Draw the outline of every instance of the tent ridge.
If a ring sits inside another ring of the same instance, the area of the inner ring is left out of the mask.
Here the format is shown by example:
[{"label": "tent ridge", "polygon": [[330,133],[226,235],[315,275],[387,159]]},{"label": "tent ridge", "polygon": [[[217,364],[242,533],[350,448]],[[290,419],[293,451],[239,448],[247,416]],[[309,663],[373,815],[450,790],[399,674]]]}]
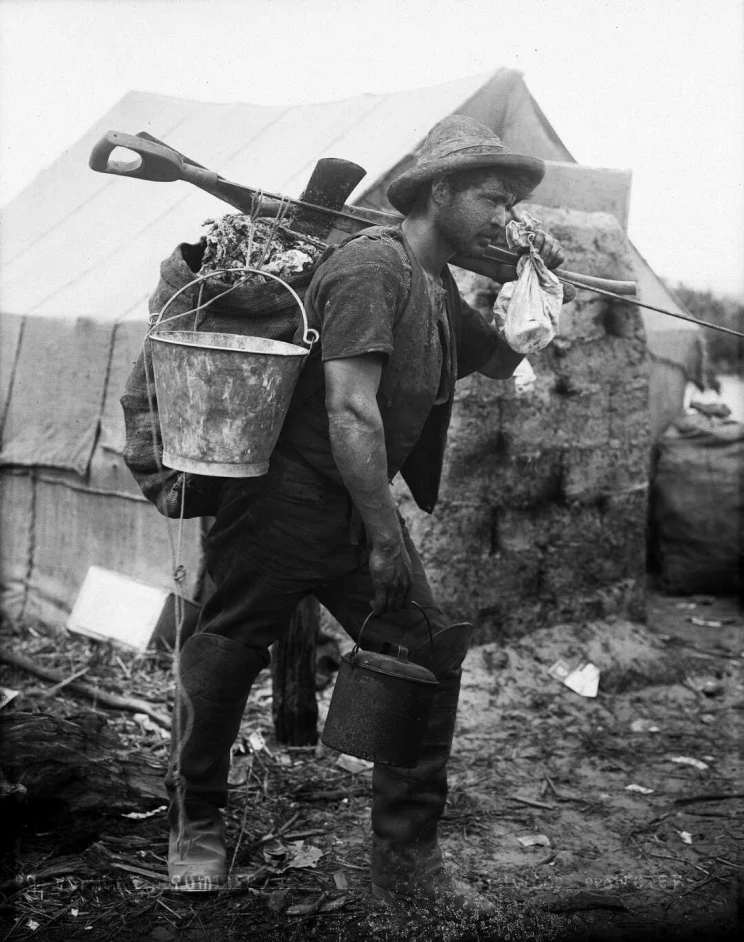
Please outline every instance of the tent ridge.
[{"label": "tent ridge", "polygon": [[4,267],[8,267],[25,256],[29,251],[33,250],[38,252],[39,243],[65,223],[72,219],[80,212],[96,200],[102,192],[109,188],[116,181],[112,178],[103,180],[101,185],[86,199],[77,204],[70,212],[60,218],[46,229],[40,233],[38,237],[31,242],[17,253],[8,259]]},{"label": "tent ridge", "polygon": [[[389,96],[368,96],[376,99],[367,110],[354,121],[344,128],[344,131],[328,142],[325,146],[326,151],[345,138],[348,134],[350,130],[358,126],[386,101]],[[315,166],[312,161],[306,164],[298,171],[293,173],[282,186],[282,188],[286,187],[290,181],[303,172]]]},{"label": "tent ridge", "polygon": [[[263,136],[266,131],[284,118],[288,112],[292,110],[290,105],[281,110],[279,114],[271,121],[267,124],[261,127],[259,131],[250,138],[242,143],[240,147],[225,158],[225,162],[229,163],[245,152],[248,146]],[[240,108],[243,103],[236,103],[235,108]]]},{"label": "tent ridge", "polygon": [[[513,73],[521,77],[521,72],[504,67],[500,67],[491,73],[474,74],[472,78],[482,77],[482,82],[457,108],[463,108],[479,94],[499,75],[503,73]],[[367,183],[363,192],[354,198],[354,203],[362,206],[365,198],[379,186],[388,177],[391,168],[389,168]],[[412,152],[417,151],[423,141],[421,137],[414,145]],[[404,160],[405,156],[396,164],[396,168]],[[452,84],[449,82],[437,84]],[[470,76],[463,76],[462,80]],[[439,86],[430,86],[434,88]]]}]

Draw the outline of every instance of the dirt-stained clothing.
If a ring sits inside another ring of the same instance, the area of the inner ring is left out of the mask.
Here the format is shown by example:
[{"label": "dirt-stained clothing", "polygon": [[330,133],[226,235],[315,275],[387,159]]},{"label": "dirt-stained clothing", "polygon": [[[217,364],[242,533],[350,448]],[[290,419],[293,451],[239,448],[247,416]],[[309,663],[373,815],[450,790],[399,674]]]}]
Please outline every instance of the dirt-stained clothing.
[{"label": "dirt-stained clothing", "polygon": [[426,275],[399,227],[372,227],[346,241],[319,266],[305,298],[310,325],[320,329],[321,341],[303,372],[278,444],[279,451],[302,460],[341,487],[343,483],[331,453],[322,362],[372,353],[382,354],[384,362],[377,398],[383,423],[390,481],[400,471],[420,507],[430,513],[436,502],[456,379],[480,369],[503,343],[495,329],[463,300],[448,269],[444,270],[442,284]]},{"label": "dirt-stained clothing", "polygon": [[[324,361],[376,352],[385,357],[378,399],[383,422],[390,480],[400,470],[421,508],[431,511],[436,501],[456,378],[469,374],[487,361],[502,343],[495,330],[462,300],[451,275],[446,269],[441,287],[430,282],[399,228],[374,227],[361,233],[330,253],[315,275],[306,295],[309,323],[321,330],[319,348],[304,368],[267,477],[224,481],[221,504],[207,541],[207,567],[217,588],[202,612],[199,630],[222,635],[251,648],[268,661],[268,648],[280,635],[300,599],[314,593],[355,638],[368,612],[373,590],[363,527],[333,459],[325,404]],[[415,649],[427,633],[420,617],[411,609],[383,614],[365,633],[365,647],[401,641]],[[422,566],[403,524],[403,531],[413,569],[413,599],[428,609],[435,631],[446,629],[447,619],[434,601]]]}]

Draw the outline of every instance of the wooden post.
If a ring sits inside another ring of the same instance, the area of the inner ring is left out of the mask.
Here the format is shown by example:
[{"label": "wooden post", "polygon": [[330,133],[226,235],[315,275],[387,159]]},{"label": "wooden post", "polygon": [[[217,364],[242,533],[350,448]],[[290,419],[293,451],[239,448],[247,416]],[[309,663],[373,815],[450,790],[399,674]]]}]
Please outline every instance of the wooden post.
[{"label": "wooden post", "polygon": [[273,692],[272,713],[277,740],[283,744],[298,746],[316,744],[318,739],[317,725],[318,715],[315,674],[316,640],[319,628],[319,605],[315,597],[309,596],[299,604],[293,616],[289,630],[272,648],[272,684]]}]

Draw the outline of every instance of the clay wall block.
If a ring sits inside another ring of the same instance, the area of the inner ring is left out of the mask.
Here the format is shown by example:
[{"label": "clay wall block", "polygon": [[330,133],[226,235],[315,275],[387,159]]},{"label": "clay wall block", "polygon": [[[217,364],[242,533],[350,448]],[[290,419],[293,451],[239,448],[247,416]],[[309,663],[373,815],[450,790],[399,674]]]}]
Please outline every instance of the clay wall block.
[{"label": "clay wall block", "polygon": [[603,530],[603,537],[607,544],[618,554],[628,554],[628,558],[634,566],[642,562],[645,568],[645,561],[649,512],[649,484],[645,482],[623,493],[612,494],[601,503]]},{"label": "clay wall block", "polygon": [[607,335],[605,311],[607,307],[606,301],[598,296],[592,295],[587,292],[580,292],[575,300],[563,306],[559,316],[559,327],[557,335],[561,340],[572,342],[583,342],[606,339]]},{"label": "clay wall block", "polygon": [[650,415],[648,405],[648,384],[645,377],[638,377],[634,380],[613,385],[610,394],[610,404],[609,429],[611,439],[624,440],[629,439],[650,448]]},{"label": "clay wall block", "polygon": [[499,460],[486,464],[470,466],[468,487],[471,493],[495,507],[527,508],[562,498],[563,448],[544,448],[537,454],[507,456],[502,452]]},{"label": "clay wall block", "polygon": [[436,565],[441,562],[448,566],[462,557],[468,566],[478,566],[480,560],[489,556],[492,552],[493,511],[487,503],[445,498],[438,502],[435,515],[430,517],[431,523],[417,519],[409,531],[427,565]]},{"label": "clay wall block", "polygon": [[616,519],[631,519],[639,521],[645,526],[647,521],[650,487],[648,481],[643,481],[642,484],[623,492],[617,492],[607,496],[600,504],[605,521],[612,526]]},{"label": "clay wall block", "polygon": [[454,560],[448,565],[436,565],[426,566],[435,597],[446,602],[446,611],[454,617],[476,622],[483,617],[483,613],[497,613],[501,619],[506,612],[535,604],[539,599],[539,585],[541,562],[540,550],[530,550],[520,554],[496,555],[484,558],[474,565],[464,559]]},{"label": "clay wall block", "polygon": [[613,396],[612,401],[613,406],[610,416],[610,441],[630,441],[637,445],[642,446],[650,452],[652,443],[649,410],[643,405],[636,405],[634,408],[632,403],[627,403],[625,408],[616,408],[617,398]]},{"label": "clay wall block", "polygon": [[456,410],[466,410],[471,413],[477,413],[479,409],[486,419],[497,411],[499,403],[506,398],[513,398],[516,394],[514,381],[510,378],[502,380],[495,380],[476,372],[458,380],[455,389],[454,401]]},{"label": "clay wall block", "polygon": [[[564,620],[627,614],[626,592],[617,592],[617,585],[642,585],[645,578],[645,546],[646,488],[608,497],[592,505],[566,505],[548,504],[523,510],[510,507],[492,509],[488,551],[485,551],[484,508],[445,502],[444,517],[423,515],[427,537],[418,545],[435,595],[452,619],[466,618],[476,625],[475,641],[481,642],[504,636],[516,636]],[[456,515],[462,510],[481,530],[476,536],[477,552],[463,552],[471,535],[470,527],[455,528]],[[640,611],[637,591],[632,591],[636,611]],[[408,512],[409,530],[416,532]]]},{"label": "clay wall block", "polygon": [[495,505],[514,504],[522,506],[554,499],[561,495],[562,449],[541,445],[536,448],[531,445],[526,454],[507,449],[505,439],[498,430],[488,430],[469,419],[460,425],[455,436],[450,437],[447,460],[444,469],[440,494],[442,498],[453,499],[466,495],[468,499]]},{"label": "clay wall block", "polygon": [[508,470],[506,465],[503,441],[501,434],[497,432],[491,436],[480,435],[474,430],[470,434],[466,426],[454,441],[450,438],[444,467],[440,492],[440,497],[448,499],[465,496],[476,501],[488,501],[491,495],[498,490],[500,480]]},{"label": "clay wall block", "polygon": [[535,524],[541,529],[541,535],[547,550],[552,551],[559,545],[571,548],[585,544],[596,547],[601,536],[602,522],[600,508],[597,504],[564,503],[545,506],[535,520]]},{"label": "clay wall block", "polygon": [[469,499],[494,507],[527,507],[563,498],[563,448],[546,448],[524,455],[507,455],[503,448],[494,449],[486,453],[475,453],[464,448],[452,450],[451,457],[445,466],[440,495],[445,500],[465,493]]},{"label": "clay wall block", "polygon": [[[540,555],[548,544],[544,520],[547,508],[533,508],[525,510],[509,507],[498,508],[494,518],[494,534],[493,541],[496,552],[505,556],[523,554],[528,552]],[[552,505],[547,505],[548,512]]]},{"label": "clay wall block", "polygon": [[592,503],[607,495],[645,485],[648,481],[650,455],[645,438],[639,443],[627,440],[612,439],[600,448],[580,448],[566,449],[563,454],[562,481],[563,497],[570,502]]},{"label": "clay wall block", "polygon": [[585,341],[569,341],[559,336],[542,354],[544,360],[551,371],[560,376],[579,385],[583,382],[589,385],[598,383],[604,385],[646,376],[648,372],[646,349],[616,337],[606,336],[600,339]]},{"label": "clay wall block", "polygon": [[552,395],[503,401],[501,412],[501,431],[509,455],[526,455],[538,453],[544,448],[567,447],[598,447],[608,440],[609,391],[601,386],[574,390],[554,386]]},{"label": "clay wall block", "polygon": [[593,591],[624,578],[645,578],[645,537],[646,515],[645,490],[636,490],[590,506],[570,505],[545,515],[545,524],[547,544],[542,586],[548,596],[565,591],[568,585],[577,591]]},{"label": "clay wall block", "polygon": [[454,406],[452,419],[448,433],[448,455],[455,448],[469,452],[488,452],[496,450],[500,441],[502,421],[501,419],[502,401],[495,400],[485,409],[478,404],[474,406],[470,403],[458,403]]},{"label": "clay wall block", "polygon": [[624,578],[643,578],[645,571],[642,554],[640,567],[637,563],[637,553],[627,552],[620,556],[601,549],[601,544],[596,545],[593,553],[590,544],[556,544],[546,558],[541,581],[541,596],[544,602],[559,606],[564,613],[571,613],[571,599],[581,596],[587,597]]}]

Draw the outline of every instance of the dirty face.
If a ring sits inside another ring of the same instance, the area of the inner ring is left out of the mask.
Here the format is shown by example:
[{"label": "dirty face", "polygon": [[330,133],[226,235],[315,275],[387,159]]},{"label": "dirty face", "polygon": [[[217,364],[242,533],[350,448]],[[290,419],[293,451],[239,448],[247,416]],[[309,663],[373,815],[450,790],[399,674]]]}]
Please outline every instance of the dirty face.
[{"label": "dirty face", "polygon": [[505,226],[507,212],[517,200],[499,175],[488,174],[462,186],[446,178],[436,182],[431,189],[438,209],[436,220],[441,237],[453,248],[453,254],[480,256],[488,244],[494,242]]}]

